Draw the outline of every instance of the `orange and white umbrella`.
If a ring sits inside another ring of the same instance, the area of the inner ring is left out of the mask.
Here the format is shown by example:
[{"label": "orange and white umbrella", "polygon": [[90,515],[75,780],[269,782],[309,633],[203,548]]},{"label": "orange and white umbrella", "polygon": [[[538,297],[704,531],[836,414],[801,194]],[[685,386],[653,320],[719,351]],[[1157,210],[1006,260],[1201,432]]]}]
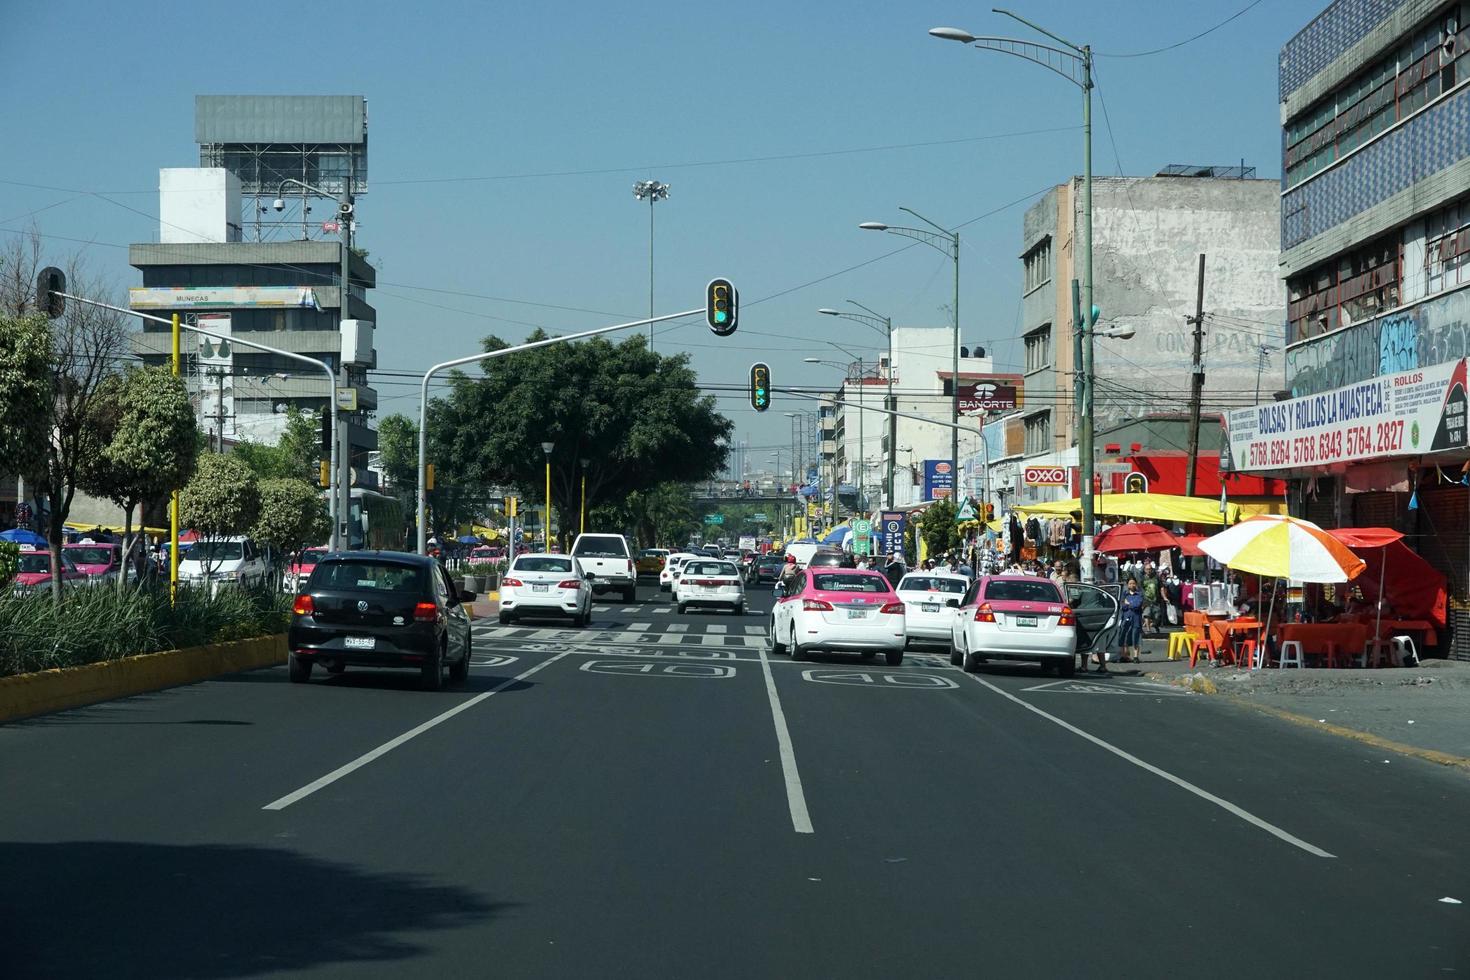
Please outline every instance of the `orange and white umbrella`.
[{"label": "orange and white umbrella", "polygon": [[1346,582],[1358,576],[1366,566],[1347,546],[1314,523],[1303,519],[1273,515],[1258,515],[1199,542],[1199,548],[1205,554],[1232,569],[1267,576],[1317,583]]}]

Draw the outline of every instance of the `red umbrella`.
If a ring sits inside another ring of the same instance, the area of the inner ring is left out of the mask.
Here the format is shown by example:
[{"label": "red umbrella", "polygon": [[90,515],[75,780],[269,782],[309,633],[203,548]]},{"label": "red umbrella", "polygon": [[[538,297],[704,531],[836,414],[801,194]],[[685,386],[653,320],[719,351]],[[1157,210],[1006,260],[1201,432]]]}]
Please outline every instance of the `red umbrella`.
[{"label": "red umbrella", "polygon": [[1203,556],[1204,552],[1200,549],[1199,543],[1209,536],[1202,534],[1189,534],[1182,536],[1178,539],[1182,555],[1188,557],[1196,557]]},{"label": "red umbrella", "polygon": [[1104,532],[1095,539],[1094,546],[1096,551],[1104,553],[1124,553],[1138,551],[1154,551],[1177,546],[1179,542],[1175,535],[1160,526],[1150,523],[1126,523],[1112,528]]}]

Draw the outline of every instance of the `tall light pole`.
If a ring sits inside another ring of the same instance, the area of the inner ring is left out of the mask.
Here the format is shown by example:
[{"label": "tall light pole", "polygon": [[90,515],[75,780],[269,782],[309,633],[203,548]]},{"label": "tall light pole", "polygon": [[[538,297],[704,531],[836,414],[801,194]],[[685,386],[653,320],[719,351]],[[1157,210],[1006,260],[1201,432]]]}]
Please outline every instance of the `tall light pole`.
[{"label": "tall light pole", "polygon": [[[881,324],[881,331],[886,337],[888,349],[885,408],[897,409],[893,399],[893,365],[892,322],[891,318],[877,313],[860,303],[850,299],[845,302],[865,310],[866,315],[827,308],[819,309],[817,313],[836,316],[865,324],[877,330]],[[890,509],[894,506],[894,448],[896,440],[896,416],[889,416],[886,460],[885,491],[886,506]]]},{"label": "tall light pole", "polygon": [[1078,46],[1007,10],[995,8],[994,12],[1007,16],[1057,42],[1062,48],[1012,38],[977,36],[957,28],[939,27],[928,31],[933,36],[1019,57],[1040,65],[1076,84],[1083,92],[1084,187],[1083,192],[1083,299],[1080,316],[1074,314],[1074,330],[1080,331],[1083,339],[1081,373],[1082,404],[1079,413],[1078,452],[1081,472],[1082,550],[1082,575],[1085,582],[1093,581],[1094,479],[1093,441],[1094,437],[1093,407],[1094,319],[1092,164],[1091,98],[1093,86],[1091,45]]},{"label": "tall light pole", "polygon": [[900,206],[899,210],[906,212],[931,226],[934,230],[892,226],[879,222],[864,222],[859,225],[860,229],[893,233],[923,242],[950,256],[953,262],[954,272],[952,311],[953,317],[953,366],[951,384],[951,474],[958,474],[959,371],[960,331],[959,298],[960,274],[960,236],[958,232],[945,229],[912,209]]},{"label": "tall light pole", "polygon": [[586,509],[586,489],[587,471],[590,461],[588,458],[584,457],[580,459],[582,471],[581,488],[581,506],[580,511],[579,534],[585,533]]},{"label": "tall light pole", "polygon": [[554,442],[547,441],[540,444],[546,459],[545,470],[545,547],[549,553],[551,543],[550,528],[552,504],[551,499],[551,455],[554,448]]},{"label": "tall light pole", "polygon": [[[635,183],[633,190],[634,195],[637,200],[647,199],[650,205],[649,216],[649,317],[651,321],[654,317],[654,203],[668,198],[670,186],[655,180],[643,180]],[[649,328],[649,351],[653,350],[654,326],[651,322]]]}]

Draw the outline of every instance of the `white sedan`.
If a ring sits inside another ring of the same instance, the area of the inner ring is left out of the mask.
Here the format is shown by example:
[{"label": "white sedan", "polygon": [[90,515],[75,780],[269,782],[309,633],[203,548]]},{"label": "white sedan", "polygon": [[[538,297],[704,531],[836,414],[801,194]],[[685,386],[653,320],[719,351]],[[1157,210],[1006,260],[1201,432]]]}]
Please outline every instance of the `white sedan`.
[{"label": "white sedan", "polygon": [[1048,670],[1056,667],[1064,678],[1074,674],[1078,649],[1077,615],[1057,585],[1048,579],[1018,574],[981,577],[969,588],[953,618],[951,637],[951,662],[972,672],[989,659],[1036,661]]},{"label": "white sedan", "polygon": [[882,573],[866,570],[820,567],[803,570],[792,594],[779,599],[772,613],[771,640],[773,653],[789,652],[793,660],[807,659],[813,650],[860,652],[867,660],[881,651],[890,666],[902,665],[906,645],[905,606]]},{"label": "white sedan", "polygon": [[737,614],[745,613],[745,599],[740,571],[732,561],[694,558],[685,563],[679,571],[673,590],[678,612],[683,614],[690,605],[728,607]]},{"label": "white sedan", "polygon": [[659,576],[660,591],[671,591],[674,584],[678,579],[680,569],[684,563],[699,556],[687,552],[671,553],[667,557]]},{"label": "white sedan", "polygon": [[930,571],[909,573],[902,578],[895,589],[905,605],[908,641],[926,641],[949,644],[956,607],[971,583],[967,576],[944,572]]},{"label": "white sedan", "polygon": [[584,572],[579,561],[573,556],[547,553],[533,553],[517,556],[500,584],[499,623],[508,625],[518,618],[570,617],[575,626],[587,626],[590,620],[593,593],[590,573]]}]

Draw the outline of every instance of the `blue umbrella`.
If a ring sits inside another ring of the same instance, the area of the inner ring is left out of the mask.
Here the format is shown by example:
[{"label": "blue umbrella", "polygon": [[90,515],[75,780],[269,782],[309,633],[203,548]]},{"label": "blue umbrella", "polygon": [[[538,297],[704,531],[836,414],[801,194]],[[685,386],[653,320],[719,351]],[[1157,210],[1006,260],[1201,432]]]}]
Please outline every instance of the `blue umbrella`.
[{"label": "blue umbrella", "polygon": [[27,529],[17,528],[0,532],[0,539],[19,544],[25,544],[39,547],[47,544],[46,539],[41,535]]},{"label": "blue umbrella", "polygon": [[851,532],[851,527],[847,525],[842,525],[833,529],[822,539],[822,543],[827,544],[842,544]]},{"label": "blue umbrella", "polygon": [[457,539],[460,544],[474,544],[479,543],[480,539],[473,535],[462,535]]}]

